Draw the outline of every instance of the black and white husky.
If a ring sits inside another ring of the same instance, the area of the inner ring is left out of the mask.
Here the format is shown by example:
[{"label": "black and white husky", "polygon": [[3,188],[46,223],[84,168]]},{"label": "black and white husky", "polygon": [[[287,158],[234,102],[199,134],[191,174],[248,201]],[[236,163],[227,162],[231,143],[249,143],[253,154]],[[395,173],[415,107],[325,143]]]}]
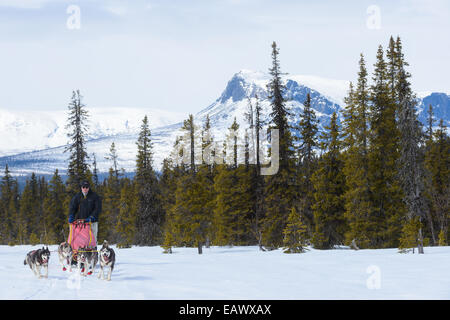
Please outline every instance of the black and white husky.
[{"label": "black and white husky", "polygon": [[50,256],[50,252],[47,246],[46,248],[42,247],[42,249],[39,249],[31,251],[27,254],[26,258],[24,261],[24,265],[29,265],[31,269],[38,278],[42,278],[41,272],[41,268],[43,267],[45,271],[43,277],[47,278],[48,276],[48,265]]},{"label": "black and white husky", "polygon": [[72,248],[70,244],[66,242],[64,242],[59,245],[58,249],[58,253],[60,264],[62,265],[63,271],[66,271],[66,265],[69,266],[69,271],[71,272],[72,270],[72,266],[73,252]]},{"label": "black and white husky", "polygon": [[96,247],[90,248],[92,247],[86,247],[82,248],[79,248],[77,257],[78,263],[78,268],[80,271],[84,276],[92,274],[96,265],[98,261],[98,253]]},{"label": "black and white husky", "polygon": [[100,258],[99,256],[100,263],[100,267],[101,269],[99,273],[98,278],[104,279],[104,273],[103,269],[106,267],[109,267],[109,271],[108,273],[107,280],[110,281],[111,279],[111,275],[114,268],[115,260],[115,253],[113,249],[109,247],[108,242],[105,240],[101,249],[100,250]]}]

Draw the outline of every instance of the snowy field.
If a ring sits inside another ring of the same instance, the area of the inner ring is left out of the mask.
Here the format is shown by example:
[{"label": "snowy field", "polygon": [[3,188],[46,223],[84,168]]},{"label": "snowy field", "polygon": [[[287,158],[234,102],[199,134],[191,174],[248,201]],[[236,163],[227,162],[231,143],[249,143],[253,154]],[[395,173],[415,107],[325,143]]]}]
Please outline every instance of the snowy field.
[{"label": "snowy field", "polygon": [[450,247],[426,247],[424,255],[412,254],[399,254],[396,249],[368,250],[355,251],[346,249],[324,250],[311,250],[303,254],[285,254],[280,250],[269,252],[260,252],[257,247],[214,247],[204,250],[203,255],[198,255],[196,248],[175,248],[173,254],[163,254],[161,247],[135,247],[127,249],[116,249],[116,266],[110,282],[97,278],[98,266],[94,275],[83,277],[74,272],[62,271],[57,258],[57,246],[50,246],[51,254],[48,278],[37,279],[28,266],[22,264],[28,251],[39,248],[39,246],[0,246],[0,299],[36,300],[41,299],[114,299],[215,300],[266,299],[281,300],[316,299],[450,299]]}]

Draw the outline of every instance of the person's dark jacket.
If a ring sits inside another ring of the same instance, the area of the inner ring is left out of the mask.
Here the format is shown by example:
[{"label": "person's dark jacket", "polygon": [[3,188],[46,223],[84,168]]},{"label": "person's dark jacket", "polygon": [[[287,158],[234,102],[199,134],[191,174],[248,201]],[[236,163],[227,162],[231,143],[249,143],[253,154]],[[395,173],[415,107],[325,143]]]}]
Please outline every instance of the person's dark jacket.
[{"label": "person's dark jacket", "polygon": [[73,197],[70,203],[69,208],[69,222],[73,222],[75,220],[82,219],[88,222],[98,222],[98,218],[100,213],[102,209],[101,198],[93,191],[89,190],[86,196],[86,198],[81,191]]}]

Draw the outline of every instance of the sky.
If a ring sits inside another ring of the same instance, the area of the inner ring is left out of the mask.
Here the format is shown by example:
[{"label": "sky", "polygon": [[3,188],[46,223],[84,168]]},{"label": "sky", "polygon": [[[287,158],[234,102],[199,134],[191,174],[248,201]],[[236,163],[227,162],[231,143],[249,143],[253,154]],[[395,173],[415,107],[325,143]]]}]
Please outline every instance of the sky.
[{"label": "sky", "polygon": [[402,37],[405,55],[412,77],[411,81],[415,91],[434,91],[450,93],[450,66],[448,62],[450,47],[450,2],[446,0],[352,1],[220,0],[136,0],[130,1],[108,0],[0,0],[0,108],[18,110],[66,110],[73,90],[80,89],[87,107],[122,107],[163,109],[169,111],[195,113],[205,108],[218,98],[233,75],[242,69],[267,72],[271,63],[271,44],[275,40],[280,49],[281,70],[289,74],[313,75],[328,78],[354,81],[357,77],[359,54],[364,53],[370,72],[379,44],[386,48],[390,35]]}]

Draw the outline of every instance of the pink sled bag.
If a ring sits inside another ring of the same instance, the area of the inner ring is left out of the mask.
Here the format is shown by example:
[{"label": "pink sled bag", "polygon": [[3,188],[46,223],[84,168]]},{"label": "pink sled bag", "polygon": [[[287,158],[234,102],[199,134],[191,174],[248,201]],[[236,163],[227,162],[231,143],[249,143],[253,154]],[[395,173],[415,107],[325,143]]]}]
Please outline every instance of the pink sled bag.
[{"label": "pink sled bag", "polygon": [[91,222],[87,223],[82,220],[80,221],[75,221],[74,223],[70,223],[70,229],[69,236],[67,241],[71,246],[75,257],[77,253],[79,248],[82,247],[96,248],[96,240],[92,231]]}]

